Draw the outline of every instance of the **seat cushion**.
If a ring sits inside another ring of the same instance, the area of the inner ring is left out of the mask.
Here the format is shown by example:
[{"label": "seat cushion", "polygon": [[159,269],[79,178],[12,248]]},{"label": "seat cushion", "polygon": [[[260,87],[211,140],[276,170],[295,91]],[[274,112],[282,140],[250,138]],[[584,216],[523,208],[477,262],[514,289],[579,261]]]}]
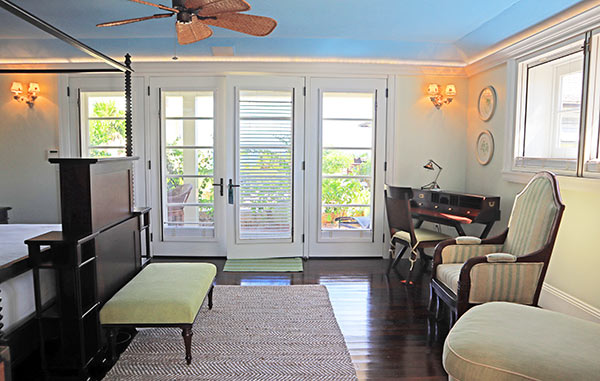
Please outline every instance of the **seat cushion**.
[{"label": "seat cushion", "polygon": [[[440,241],[452,238],[448,235],[436,231],[420,228],[414,230],[417,241],[421,242]],[[411,242],[410,237],[410,233],[406,231],[397,231],[393,236],[393,238],[399,239],[409,243]]]},{"label": "seat cushion", "polygon": [[563,314],[524,305],[502,302],[490,302],[473,308],[464,314],[454,326],[446,338],[443,355],[443,365],[451,377],[461,381],[480,380],[591,380],[598,379],[600,372],[600,325]]},{"label": "seat cushion", "polygon": [[456,294],[457,294],[458,282],[460,274],[461,269],[463,265],[462,263],[460,264],[441,264],[437,266],[436,271],[436,279],[442,283]]},{"label": "seat cushion", "polygon": [[101,324],[192,324],[209,290],[216,275],[216,268],[213,264],[205,263],[159,263],[148,265],[108,301],[100,311]]}]

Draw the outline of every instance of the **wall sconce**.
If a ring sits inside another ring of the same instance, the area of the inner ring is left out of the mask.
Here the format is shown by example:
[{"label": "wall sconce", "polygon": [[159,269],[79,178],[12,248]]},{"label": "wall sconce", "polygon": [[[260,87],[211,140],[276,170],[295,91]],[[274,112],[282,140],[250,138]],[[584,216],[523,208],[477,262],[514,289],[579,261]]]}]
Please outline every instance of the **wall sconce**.
[{"label": "wall sconce", "polygon": [[437,163],[433,160],[431,159],[422,167],[428,170],[435,170],[435,167],[439,168],[438,169],[437,175],[433,181],[421,187],[421,189],[440,189],[439,185],[437,182],[443,168]]},{"label": "wall sconce", "polygon": [[427,92],[430,97],[431,102],[433,103],[435,107],[439,110],[443,104],[447,104],[451,103],[453,99],[456,94],[456,90],[455,85],[451,84],[447,85],[444,92],[442,94],[441,85],[432,83],[428,85]]},{"label": "wall sconce", "polygon": [[30,108],[32,108],[37,97],[40,91],[39,83],[29,83],[27,94],[24,94],[23,87],[22,83],[18,82],[13,82],[10,90],[13,94],[14,99],[20,102],[24,102],[28,104]]}]

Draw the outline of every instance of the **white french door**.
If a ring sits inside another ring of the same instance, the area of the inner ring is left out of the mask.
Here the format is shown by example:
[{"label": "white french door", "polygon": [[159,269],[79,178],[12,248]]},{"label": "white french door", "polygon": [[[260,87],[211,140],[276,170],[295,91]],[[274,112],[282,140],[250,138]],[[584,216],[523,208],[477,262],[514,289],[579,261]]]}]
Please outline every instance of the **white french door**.
[{"label": "white french door", "polygon": [[384,79],[313,78],[310,82],[310,128],[307,135],[307,171],[310,175],[307,194],[308,204],[308,249],[311,256],[381,256],[384,234],[383,197],[386,123],[386,103],[385,92],[388,82]]},{"label": "white french door", "polygon": [[302,166],[304,155],[304,77],[227,77],[230,109],[233,113],[227,141],[233,150],[228,156],[228,175],[226,181],[227,215],[227,257],[232,258],[289,257],[303,256],[303,242],[304,176]]},{"label": "white french door", "polygon": [[154,245],[155,255],[196,256],[225,255],[225,226],[224,151],[225,132],[219,126],[224,120],[223,77],[165,78],[150,78],[150,103],[154,166],[153,198],[155,207],[153,222],[155,234]]}]

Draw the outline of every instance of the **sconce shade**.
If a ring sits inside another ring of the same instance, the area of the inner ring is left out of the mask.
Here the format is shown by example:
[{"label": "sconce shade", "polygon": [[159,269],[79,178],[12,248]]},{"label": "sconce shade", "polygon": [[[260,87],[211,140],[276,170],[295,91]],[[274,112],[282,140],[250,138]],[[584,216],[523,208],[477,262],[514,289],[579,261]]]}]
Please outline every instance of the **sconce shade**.
[{"label": "sconce shade", "polygon": [[11,86],[11,90],[10,90],[12,93],[19,94],[23,92],[23,85],[19,82],[13,82]]},{"label": "sconce shade", "polygon": [[456,94],[456,90],[455,85],[451,84],[450,84],[446,86],[446,88],[445,92],[446,96],[455,96]]},{"label": "sconce shade", "polygon": [[428,85],[427,93],[432,96],[438,95],[440,91],[440,86],[437,84],[436,84],[433,83]]},{"label": "sconce shade", "polygon": [[40,88],[38,83],[33,83],[33,82],[29,84],[29,87],[28,92],[30,93],[34,93],[36,94],[40,92]]}]

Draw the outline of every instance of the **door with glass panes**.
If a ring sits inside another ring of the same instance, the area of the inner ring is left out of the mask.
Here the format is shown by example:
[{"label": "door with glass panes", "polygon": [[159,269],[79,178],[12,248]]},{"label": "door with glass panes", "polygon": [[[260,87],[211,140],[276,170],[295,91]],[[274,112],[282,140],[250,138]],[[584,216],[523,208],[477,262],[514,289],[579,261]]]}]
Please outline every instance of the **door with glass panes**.
[{"label": "door with glass panes", "polygon": [[386,123],[386,79],[328,78],[311,78],[310,83],[310,128],[307,135],[307,181],[308,219],[308,249],[311,256],[381,256],[384,239],[383,197]]},{"label": "door with glass panes", "polygon": [[229,147],[234,151],[228,157],[226,185],[227,207],[227,257],[232,258],[293,257],[303,255],[303,234],[304,176],[302,166],[304,154],[304,98],[303,94],[304,78],[292,77],[228,77],[227,84],[229,109],[233,111],[232,123],[227,127]]},{"label": "door with glass panes", "polygon": [[155,255],[177,255],[204,256],[225,254],[223,160],[221,156],[224,136],[223,131],[217,127],[222,121],[222,105],[221,96],[223,79],[216,77],[198,77],[193,79],[187,78],[151,78],[150,82],[151,104],[156,105],[156,117],[153,124],[153,155],[157,164],[154,170],[155,178],[153,189],[154,205],[160,205],[154,211],[155,231],[160,239],[154,239]]}]

